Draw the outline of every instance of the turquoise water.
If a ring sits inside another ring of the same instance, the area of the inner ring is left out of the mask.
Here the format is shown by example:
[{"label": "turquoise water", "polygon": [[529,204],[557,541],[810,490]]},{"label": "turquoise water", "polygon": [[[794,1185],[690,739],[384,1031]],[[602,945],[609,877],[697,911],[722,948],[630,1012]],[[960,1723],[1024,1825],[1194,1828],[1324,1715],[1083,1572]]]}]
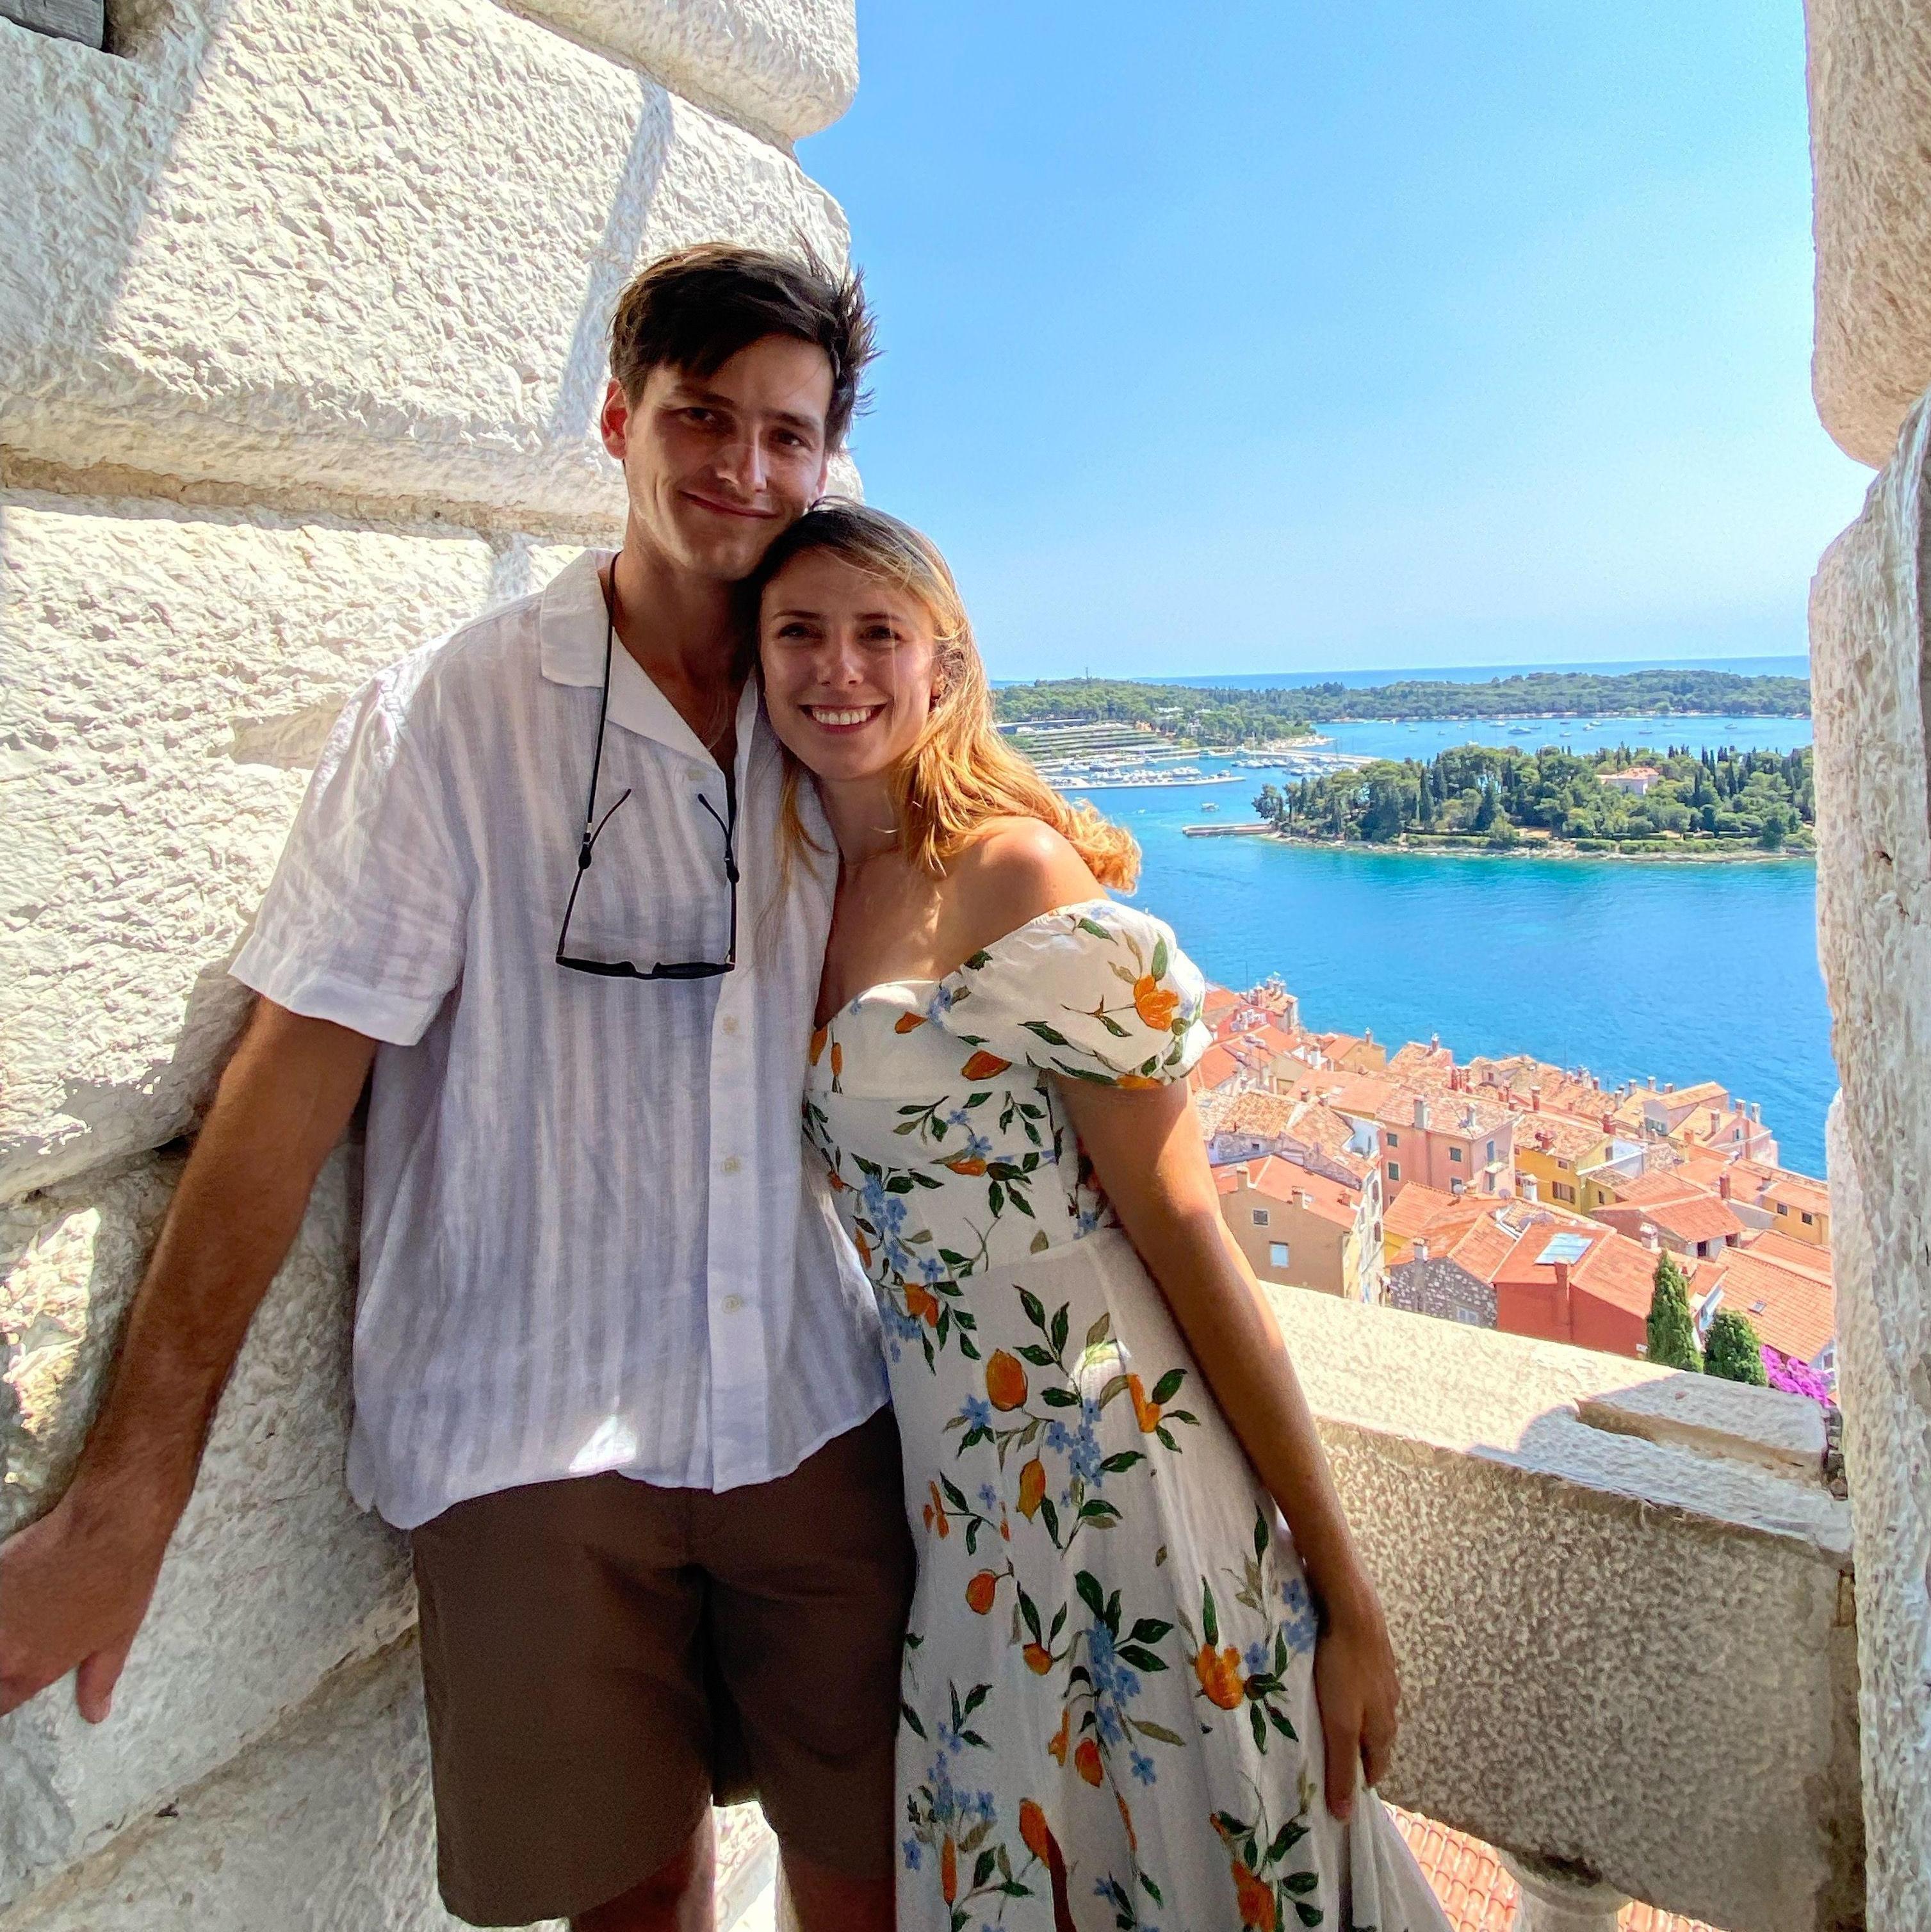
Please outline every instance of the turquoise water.
[{"label": "turquoise water", "polygon": [[[1186,838],[1185,824],[1244,820],[1265,772],[1238,785],[1100,790],[1089,796],[1141,840],[1146,860],[1138,902],[1168,920],[1210,976],[1238,986],[1277,970],[1301,999],[1303,1020],[1317,1029],[1372,1030],[1391,1045],[1437,1034],[1460,1058],[1525,1051],[1566,1066],[1585,1065],[1608,1086],[1652,1075],[1679,1084],[1711,1078],[1761,1106],[1792,1168],[1822,1174],[1824,1113],[1836,1085],[1815,944],[1815,867],[1807,861],[1714,863],[1434,856],[1293,846],[1255,838]],[[1551,727],[1519,740],[1477,727],[1482,742],[1520,744],[1674,741],[1786,748],[1809,741],[1808,720],[1677,720],[1663,730],[1612,721],[1594,734]],[[1333,727],[1336,748],[1423,757],[1472,735],[1469,726],[1377,724]]]}]

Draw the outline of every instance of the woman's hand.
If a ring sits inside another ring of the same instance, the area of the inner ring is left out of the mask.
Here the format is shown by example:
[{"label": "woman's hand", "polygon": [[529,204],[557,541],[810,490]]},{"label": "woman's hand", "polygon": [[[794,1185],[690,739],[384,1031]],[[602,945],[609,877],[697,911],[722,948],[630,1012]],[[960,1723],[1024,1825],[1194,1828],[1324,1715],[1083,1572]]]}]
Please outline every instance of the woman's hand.
[{"label": "woman's hand", "polygon": [[1394,1655],[1378,1599],[1365,1580],[1345,1597],[1328,1605],[1315,1651],[1313,1676],[1324,1740],[1326,1804],[1332,1816],[1345,1822],[1352,1813],[1357,1771],[1365,1768],[1365,1784],[1376,1786],[1386,1771],[1398,1729],[1399,1688]]}]

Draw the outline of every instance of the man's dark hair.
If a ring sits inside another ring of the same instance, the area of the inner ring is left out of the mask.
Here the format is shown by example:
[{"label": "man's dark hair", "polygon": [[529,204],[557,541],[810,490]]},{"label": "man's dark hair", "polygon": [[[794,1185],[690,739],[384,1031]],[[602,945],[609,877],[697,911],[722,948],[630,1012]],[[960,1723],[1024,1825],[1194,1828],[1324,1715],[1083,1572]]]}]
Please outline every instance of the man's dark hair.
[{"label": "man's dark hair", "polygon": [[610,373],[634,405],[651,368],[664,364],[700,378],[709,376],[743,348],[769,334],[783,335],[815,344],[824,350],[831,364],[833,388],[826,423],[828,451],[840,447],[854,412],[866,400],[859,388],[861,374],[876,352],[874,326],[858,271],[834,271],[808,250],[797,258],[730,244],[710,243],[686,248],[655,260],[631,280],[618,298],[611,328]]}]

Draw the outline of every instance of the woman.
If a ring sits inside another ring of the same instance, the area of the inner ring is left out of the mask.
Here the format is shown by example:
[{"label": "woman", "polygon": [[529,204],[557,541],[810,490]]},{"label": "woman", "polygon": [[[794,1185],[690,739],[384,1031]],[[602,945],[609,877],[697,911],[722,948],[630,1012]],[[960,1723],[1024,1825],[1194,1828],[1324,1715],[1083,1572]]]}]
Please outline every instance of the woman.
[{"label": "woman", "polygon": [[907,1641],[898,1768],[906,1818],[898,1914],[904,1931],[1294,1926],[1441,1932],[1447,1922],[1372,1790],[1393,1738],[1397,1688],[1391,1649],[1277,1328],[1222,1222],[1183,1076],[1204,1047],[1201,979],[1162,923],[1105,896],[1133,883],[1138,854],[1126,833],[1054,794],[997,736],[984,671],[952,577],[934,549],[910,527],[861,506],[818,508],[778,540],[760,575],[760,651],[769,715],[796,764],[809,771],[836,842],[840,874],[808,1090],[806,1122],[883,1309],[921,1571]]}]

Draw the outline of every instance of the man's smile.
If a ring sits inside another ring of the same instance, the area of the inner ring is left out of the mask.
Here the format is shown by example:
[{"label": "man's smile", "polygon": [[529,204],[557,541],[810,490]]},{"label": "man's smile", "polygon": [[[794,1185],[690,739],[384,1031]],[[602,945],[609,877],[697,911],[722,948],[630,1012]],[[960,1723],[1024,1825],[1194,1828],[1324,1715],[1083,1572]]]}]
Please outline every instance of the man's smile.
[{"label": "man's smile", "polygon": [[781,514],[775,509],[760,509],[751,506],[734,503],[694,490],[686,490],[682,493],[687,500],[716,514],[754,520],[772,520]]}]

